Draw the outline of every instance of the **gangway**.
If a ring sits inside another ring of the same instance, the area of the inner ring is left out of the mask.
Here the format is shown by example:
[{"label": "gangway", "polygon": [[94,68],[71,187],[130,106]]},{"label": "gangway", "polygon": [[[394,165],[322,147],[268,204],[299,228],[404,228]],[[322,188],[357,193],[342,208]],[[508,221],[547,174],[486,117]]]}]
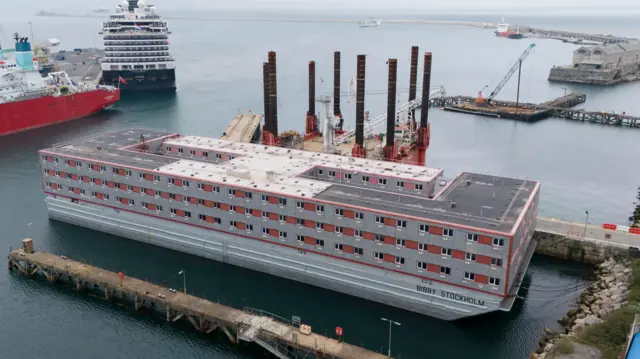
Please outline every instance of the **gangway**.
[{"label": "gangway", "polygon": [[[422,98],[417,98],[413,100],[397,107],[396,114],[396,118],[401,118],[406,117],[408,119],[413,110],[420,108],[422,105]],[[364,130],[365,137],[371,136],[377,127],[386,124],[387,114],[385,113],[365,123]],[[346,131],[334,139],[334,144],[339,144],[348,142],[351,138],[355,136],[355,129]],[[430,98],[445,96],[446,92],[444,86],[440,86],[430,92]]]}]

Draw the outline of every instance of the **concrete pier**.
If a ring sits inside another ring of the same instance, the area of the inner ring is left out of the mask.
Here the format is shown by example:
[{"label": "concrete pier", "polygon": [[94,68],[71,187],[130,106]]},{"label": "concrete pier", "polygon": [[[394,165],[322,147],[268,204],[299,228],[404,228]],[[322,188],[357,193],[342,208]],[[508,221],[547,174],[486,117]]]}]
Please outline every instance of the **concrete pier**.
[{"label": "concrete pier", "polygon": [[277,357],[283,359],[294,358],[301,353],[306,357],[354,359],[381,359],[387,356],[314,333],[303,333],[288,320],[266,312],[250,308],[236,309],[148,282],[117,273],[42,251],[33,251],[30,239],[23,241],[21,249],[11,251],[8,256],[8,265],[10,270],[19,272],[27,276],[42,275],[52,283],[62,281],[75,284],[77,290],[98,292],[107,300],[117,300],[133,304],[135,311],[146,308],[158,311],[166,317],[167,322],[186,320],[202,333],[210,333],[218,329],[224,333],[233,344],[243,341],[256,343]]}]

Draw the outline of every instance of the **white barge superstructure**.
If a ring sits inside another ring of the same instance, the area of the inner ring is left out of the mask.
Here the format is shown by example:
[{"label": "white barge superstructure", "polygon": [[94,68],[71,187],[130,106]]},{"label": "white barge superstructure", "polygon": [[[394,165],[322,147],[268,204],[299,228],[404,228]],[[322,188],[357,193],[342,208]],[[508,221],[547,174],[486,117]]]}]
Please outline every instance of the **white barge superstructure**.
[{"label": "white barge superstructure", "polygon": [[307,283],[447,320],[451,320],[499,310],[510,311],[535,246],[531,240],[535,225],[540,187],[539,182],[463,172],[442,189],[437,187],[444,171],[437,169],[216,139],[150,130],[134,129],[71,142],[40,151],[44,191],[50,218]]}]

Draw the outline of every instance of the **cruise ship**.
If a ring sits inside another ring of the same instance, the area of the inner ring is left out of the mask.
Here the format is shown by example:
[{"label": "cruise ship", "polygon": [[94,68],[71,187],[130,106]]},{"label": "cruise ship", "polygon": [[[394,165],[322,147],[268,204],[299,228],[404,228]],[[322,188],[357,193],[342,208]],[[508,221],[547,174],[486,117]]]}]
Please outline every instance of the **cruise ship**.
[{"label": "cruise ship", "polygon": [[109,20],[103,23],[101,34],[104,40],[105,56],[102,62],[102,83],[118,86],[122,91],[175,91],[175,62],[169,51],[169,32],[166,22],[157,14],[154,6],[146,4],[143,0],[125,0],[116,7],[115,13],[110,15]]},{"label": "cruise ship", "polygon": [[77,140],[39,151],[45,201],[50,218],[286,278],[446,320],[453,320],[495,311],[510,311],[535,247],[532,237],[536,222],[540,182],[465,172],[446,184],[442,183],[443,170],[403,164],[197,136],[143,129],[132,129]]}]

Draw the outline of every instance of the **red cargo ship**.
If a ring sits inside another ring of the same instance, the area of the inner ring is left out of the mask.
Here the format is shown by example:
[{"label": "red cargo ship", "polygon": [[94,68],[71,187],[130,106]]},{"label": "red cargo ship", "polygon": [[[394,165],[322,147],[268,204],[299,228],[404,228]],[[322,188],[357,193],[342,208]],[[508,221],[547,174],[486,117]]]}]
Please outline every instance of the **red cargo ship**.
[{"label": "red cargo ship", "polygon": [[30,46],[26,38],[16,38],[16,59],[11,61],[0,58],[0,136],[81,118],[94,114],[115,103],[120,99],[120,90],[112,86],[94,85],[82,83],[78,84],[71,80],[65,72],[59,72],[49,73],[44,79],[37,70],[37,60],[33,58]]}]

